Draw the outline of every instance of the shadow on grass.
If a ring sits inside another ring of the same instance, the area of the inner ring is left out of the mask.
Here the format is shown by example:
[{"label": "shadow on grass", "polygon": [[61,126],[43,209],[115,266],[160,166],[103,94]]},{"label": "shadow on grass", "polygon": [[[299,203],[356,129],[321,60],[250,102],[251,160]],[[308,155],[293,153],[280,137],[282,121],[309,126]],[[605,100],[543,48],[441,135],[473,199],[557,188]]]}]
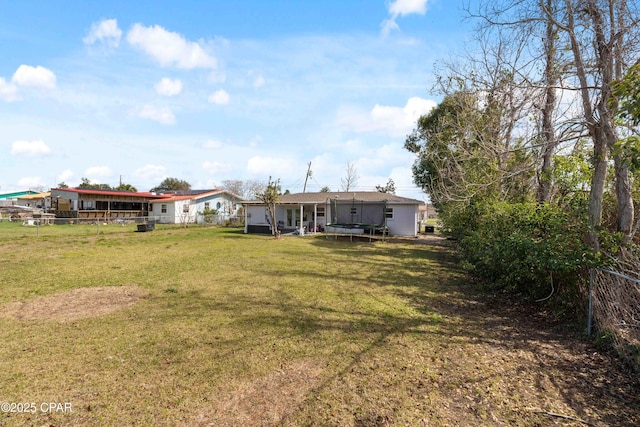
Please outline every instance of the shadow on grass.
[{"label": "shadow on grass", "polygon": [[[339,273],[346,282],[368,286],[382,286],[426,316],[418,319],[394,315],[358,313],[353,321],[322,319],[323,310],[317,311],[291,303],[283,306],[283,314],[293,328],[312,334],[328,329],[338,329],[343,332],[366,331],[376,336],[369,346],[357,354],[352,363],[335,374],[337,378],[352,369],[367,354],[374,351],[393,334],[419,334],[435,336],[461,356],[467,352],[480,354],[477,361],[485,373],[473,371],[463,359],[449,366],[451,377],[459,377],[461,385],[473,378],[472,383],[499,387],[506,397],[517,396],[529,406],[526,410],[535,413],[553,412],[554,407],[570,407],[575,417],[595,423],[601,422],[613,426],[637,425],[640,421],[640,382],[612,355],[599,352],[595,347],[577,337],[573,331],[550,320],[539,308],[521,304],[507,297],[497,298],[480,292],[458,267],[452,251],[439,245],[354,242],[316,238],[311,243],[327,251],[322,268],[294,267],[289,273],[302,277],[306,276],[331,280]],[[334,256],[338,259],[349,258],[359,265],[358,269],[341,268],[338,272],[329,267]],[[496,404],[475,395],[476,405]],[[444,321],[428,320],[439,314]],[[550,392],[558,400],[550,404]]]},{"label": "shadow on grass", "polygon": [[640,420],[640,382],[614,355],[598,351],[592,343],[582,340],[571,328],[553,321],[538,307],[520,303],[507,296],[501,298],[477,292],[463,283],[457,283],[460,292],[455,300],[431,299],[431,303],[436,305],[438,311],[449,317],[459,317],[458,325],[446,327],[443,335],[452,343],[470,349],[482,349],[494,363],[502,365],[500,370],[489,373],[490,377],[478,378],[474,381],[497,381],[499,376],[506,376],[511,381],[506,386],[509,393],[519,393],[523,385],[530,387],[532,396],[538,403],[534,409],[551,412],[557,412],[548,408],[550,391],[557,393],[563,405],[571,408],[580,419],[597,425],[620,426],[637,425]]},{"label": "shadow on grass", "polygon": [[[535,309],[505,298],[494,298],[478,291],[459,268],[452,250],[439,245],[396,243],[368,243],[327,240],[321,236],[302,240],[269,242],[257,257],[244,259],[241,263],[252,283],[238,283],[215,295],[193,290],[189,295],[167,294],[160,299],[180,310],[168,310],[176,317],[193,317],[203,331],[200,336],[214,349],[216,358],[233,359],[239,355],[260,353],[262,359],[272,357],[274,352],[287,359],[312,356],[333,358],[333,368],[314,389],[315,396],[330,395],[329,389],[377,357],[406,356],[392,352],[403,350],[394,344],[398,337],[411,337],[404,343],[427,342],[426,346],[416,347],[420,351],[431,351],[430,369],[438,372],[428,385],[452,400],[457,392],[472,417],[479,409],[499,414],[501,424],[543,425],[559,421],[540,412],[562,412],[597,425],[625,426],[640,424],[640,386],[636,377],[630,376],[614,358],[601,353],[567,329],[551,322]],[[221,236],[246,237],[233,230],[220,232]],[[476,417],[466,425],[481,425],[483,420]],[[170,325],[174,320],[168,315],[163,318]],[[324,290],[334,294],[323,299]]]}]

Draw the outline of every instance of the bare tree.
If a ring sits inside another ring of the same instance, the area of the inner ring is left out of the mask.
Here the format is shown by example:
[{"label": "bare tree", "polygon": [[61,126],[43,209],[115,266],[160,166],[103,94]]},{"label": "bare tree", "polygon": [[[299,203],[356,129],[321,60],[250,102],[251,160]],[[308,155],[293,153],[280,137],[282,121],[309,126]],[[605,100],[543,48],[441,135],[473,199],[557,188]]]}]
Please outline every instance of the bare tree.
[{"label": "bare tree", "polygon": [[[570,46],[574,67],[573,79],[567,82],[573,82],[573,89],[578,92],[581,100],[584,124],[593,142],[594,152],[594,163],[589,202],[589,221],[594,230],[601,225],[603,212],[603,199],[607,176],[608,160],[614,146],[619,139],[619,133],[615,120],[618,102],[613,92],[612,82],[622,78],[631,61],[638,54],[637,39],[638,10],[634,1],[631,7],[626,0],[563,0],[561,9],[556,12],[544,7],[546,18],[558,28],[560,37]],[[617,230],[622,233],[624,240],[630,240],[634,215],[629,169],[618,155],[614,154],[615,176],[615,190],[617,202]],[[598,238],[595,231],[588,234],[589,243],[595,250],[599,250]]]},{"label": "bare tree", "polygon": [[352,161],[346,164],[346,174],[344,178],[341,178],[341,185],[342,191],[348,192],[354,188],[357,184],[360,178],[357,169]]},{"label": "bare tree", "polygon": [[259,181],[253,180],[247,180],[234,179],[230,180],[226,180],[222,181],[222,189],[223,189],[239,196],[245,200],[249,200],[255,198],[258,192],[264,189],[265,185],[264,183]]},{"label": "bare tree", "polygon": [[[551,21],[546,19],[545,26],[545,35],[543,43],[545,67],[543,79],[544,93],[543,103],[541,109],[541,138],[543,142],[542,153],[542,162],[538,176],[539,185],[537,195],[537,199],[539,203],[549,202],[551,197],[553,166],[553,159],[559,144],[559,139],[557,138],[554,123],[554,112],[556,111],[558,82],[560,77],[557,68],[558,57],[557,56],[557,39],[558,27]],[[553,11],[556,1],[554,0],[545,0],[544,6],[546,10]]]},{"label": "bare tree", "polygon": [[[621,79],[625,71],[638,54],[638,3],[625,0],[481,0],[476,9],[468,12],[470,17],[479,18],[485,31],[499,32],[507,28],[514,34],[521,34],[527,41],[531,64],[545,64],[538,67],[543,79],[532,78],[531,82],[537,82],[544,92],[539,103],[541,121],[540,128],[541,166],[538,173],[539,185],[537,196],[539,201],[550,201],[552,160],[560,139],[557,131],[563,127],[572,129],[575,137],[588,136],[593,143],[593,172],[589,197],[588,217],[593,231],[588,236],[589,243],[596,250],[600,249],[595,230],[602,224],[604,195],[610,156],[615,167],[616,227],[626,240],[630,239],[633,220],[633,205],[629,169],[618,155],[612,150],[619,137],[619,128],[615,121],[618,101],[612,90],[612,82]],[[558,90],[565,94],[574,93],[579,101],[578,110],[562,118],[555,114]]]}]

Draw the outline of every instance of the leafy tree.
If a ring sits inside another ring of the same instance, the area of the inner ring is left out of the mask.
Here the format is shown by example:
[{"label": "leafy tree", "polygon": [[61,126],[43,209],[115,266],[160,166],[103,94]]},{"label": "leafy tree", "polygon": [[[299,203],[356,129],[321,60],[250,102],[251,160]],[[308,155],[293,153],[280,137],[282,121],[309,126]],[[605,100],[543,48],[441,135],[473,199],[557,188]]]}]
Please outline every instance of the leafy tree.
[{"label": "leafy tree", "polygon": [[429,195],[433,203],[439,208],[448,203],[461,203],[466,204],[473,198],[497,197],[504,182],[501,178],[502,171],[500,167],[494,138],[489,135],[494,129],[486,129],[491,112],[483,111],[478,96],[466,91],[461,91],[446,96],[440,104],[428,114],[420,117],[416,128],[406,139],[404,147],[418,156],[413,166],[414,181]]},{"label": "leafy tree", "polygon": [[[640,227],[640,220],[633,226],[635,202],[640,189],[633,175],[640,173],[640,65],[624,74],[638,54],[640,19],[636,3],[623,0],[481,0],[467,3],[470,18],[477,18],[477,50],[438,75],[436,87],[444,99],[432,112],[419,118],[415,130],[406,138],[405,147],[417,156],[413,168],[414,181],[430,195],[445,230],[456,237],[472,272],[504,289],[539,299],[552,284],[577,292],[577,279],[583,270],[604,260],[596,252],[618,250],[620,241],[629,242]],[[575,102],[568,106],[566,93],[575,94]]]},{"label": "leafy tree", "polygon": [[[624,165],[632,171],[635,176],[640,175],[640,132],[638,128],[640,125],[640,62],[636,62],[628,71],[622,79],[613,83],[613,92],[619,101],[618,119],[623,122],[625,128],[624,137],[615,143],[613,147],[613,153],[616,158],[620,159],[620,163]],[[640,218],[638,218],[629,236],[629,240],[633,239],[637,234],[640,227]]]},{"label": "leafy tree", "polygon": [[376,190],[379,192],[384,193],[395,194],[396,189],[395,186],[393,179],[389,178],[386,185],[385,186],[377,185],[376,186]]},{"label": "leafy tree", "polygon": [[90,180],[86,177],[82,177],[81,180],[81,184],[76,188],[84,189],[105,190],[112,190],[112,187],[107,184],[92,184]]},{"label": "leafy tree", "polygon": [[137,188],[130,184],[122,183],[120,183],[116,188],[115,186],[114,190],[121,191],[133,192],[137,192],[138,191]]},{"label": "leafy tree", "polygon": [[268,182],[264,188],[256,193],[256,197],[265,204],[268,213],[273,235],[276,239],[280,239],[280,232],[277,227],[276,214],[276,206],[279,201],[281,190],[280,179],[274,180],[273,181],[270,175]]},{"label": "leafy tree", "polygon": [[57,184],[57,188],[69,188],[69,187],[65,182],[61,182]]},{"label": "leafy tree", "polygon": [[320,189],[320,192],[325,193],[327,193],[331,191],[329,187],[327,186],[325,186]]},{"label": "leafy tree", "polygon": [[215,216],[218,215],[219,211],[217,209],[211,208],[207,206],[203,211],[198,212],[199,215],[203,216],[205,223],[210,224],[213,222]]},{"label": "leafy tree", "polygon": [[184,180],[181,180],[177,178],[169,177],[163,180],[159,185],[155,187],[150,190],[152,192],[175,191],[187,191],[191,190],[191,184]]}]

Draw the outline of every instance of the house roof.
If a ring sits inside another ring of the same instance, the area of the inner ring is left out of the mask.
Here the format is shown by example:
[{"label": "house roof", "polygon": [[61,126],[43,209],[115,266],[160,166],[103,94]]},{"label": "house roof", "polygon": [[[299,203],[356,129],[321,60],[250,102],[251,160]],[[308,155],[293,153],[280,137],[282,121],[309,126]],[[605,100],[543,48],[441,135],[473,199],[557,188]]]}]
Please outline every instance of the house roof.
[{"label": "house roof", "polygon": [[[381,202],[385,201],[390,204],[423,204],[423,202],[418,200],[398,196],[394,194],[370,191],[360,191],[358,192],[325,192],[303,193],[284,194],[279,197],[279,204],[324,204],[331,200],[353,201],[352,200],[367,202]],[[250,204],[259,205],[264,203],[259,200],[242,201],[243,204],[252,205]]]},{"label": "house roof", "polygon": [[54,188],[50,191],[56,191],[67,192],[90,195],[101,195],[122,196],[135,197],[158,198],[163,198],[170,197],[170,195],[165,195],[148,192],[133,192],[129,191],[107,190],[90,189],[74,188]]},{"label": "house roof", "polygon": [[45,192],[41,193],[38,193],[25,195],[23,196],[19,196],[18,199],[23,200],[32,200],[41,199],[45,198],[50,197],[50,192]]},{"label": "house roof", "polygon": [[24,190],[26,191],[21,191],[5,193],[0,194],[0,200],[11,199],[21,197],[26,195],[35,194],[38,192],[30,190]]},{"label": "house roof", "polygon": [[240,197],[236,195],[225,190],[215,189],[217,190],[204,190],[188,191],[183,193],[179,192],[168,194],[167,193],[163,194],[164,197],[160,199],[151,201],[152,202],[168,202],[187,200],[195,199],[196,200],[208,197],[219,194],[226,194],[233,198],[240,200]]}]

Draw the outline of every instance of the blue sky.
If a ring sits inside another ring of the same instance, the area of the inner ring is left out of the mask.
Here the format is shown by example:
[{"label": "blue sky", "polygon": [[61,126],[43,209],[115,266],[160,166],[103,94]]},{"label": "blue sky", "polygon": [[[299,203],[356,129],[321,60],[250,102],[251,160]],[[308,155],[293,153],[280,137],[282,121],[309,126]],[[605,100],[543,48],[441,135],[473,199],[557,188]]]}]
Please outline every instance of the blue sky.
[{"label": "blue sky", "polygon": [[393,178],[399,195],[425,200],[426,196],[411,182],[412,155],[402,147],[418,116],[429,111],[439,99],[429,93],[435,64],[463,48],[471,25],[462,20],[462,0],[312,0],[108,1],[2,1],[0,32],[0,192],[55,186],[62,181],[73,187],[84,178],[115,186],[121,180],[145,192],[168,176],[185,180],[195,188],[216,188],[225,179],[267,180],[270,176],[280,179],[284,190],[302,191],[308,161],[313,172],[306,191],[316,191],[325,186],[338,191],[348,163],[354,164],[359,176],[357,190],[371,190]]}]

